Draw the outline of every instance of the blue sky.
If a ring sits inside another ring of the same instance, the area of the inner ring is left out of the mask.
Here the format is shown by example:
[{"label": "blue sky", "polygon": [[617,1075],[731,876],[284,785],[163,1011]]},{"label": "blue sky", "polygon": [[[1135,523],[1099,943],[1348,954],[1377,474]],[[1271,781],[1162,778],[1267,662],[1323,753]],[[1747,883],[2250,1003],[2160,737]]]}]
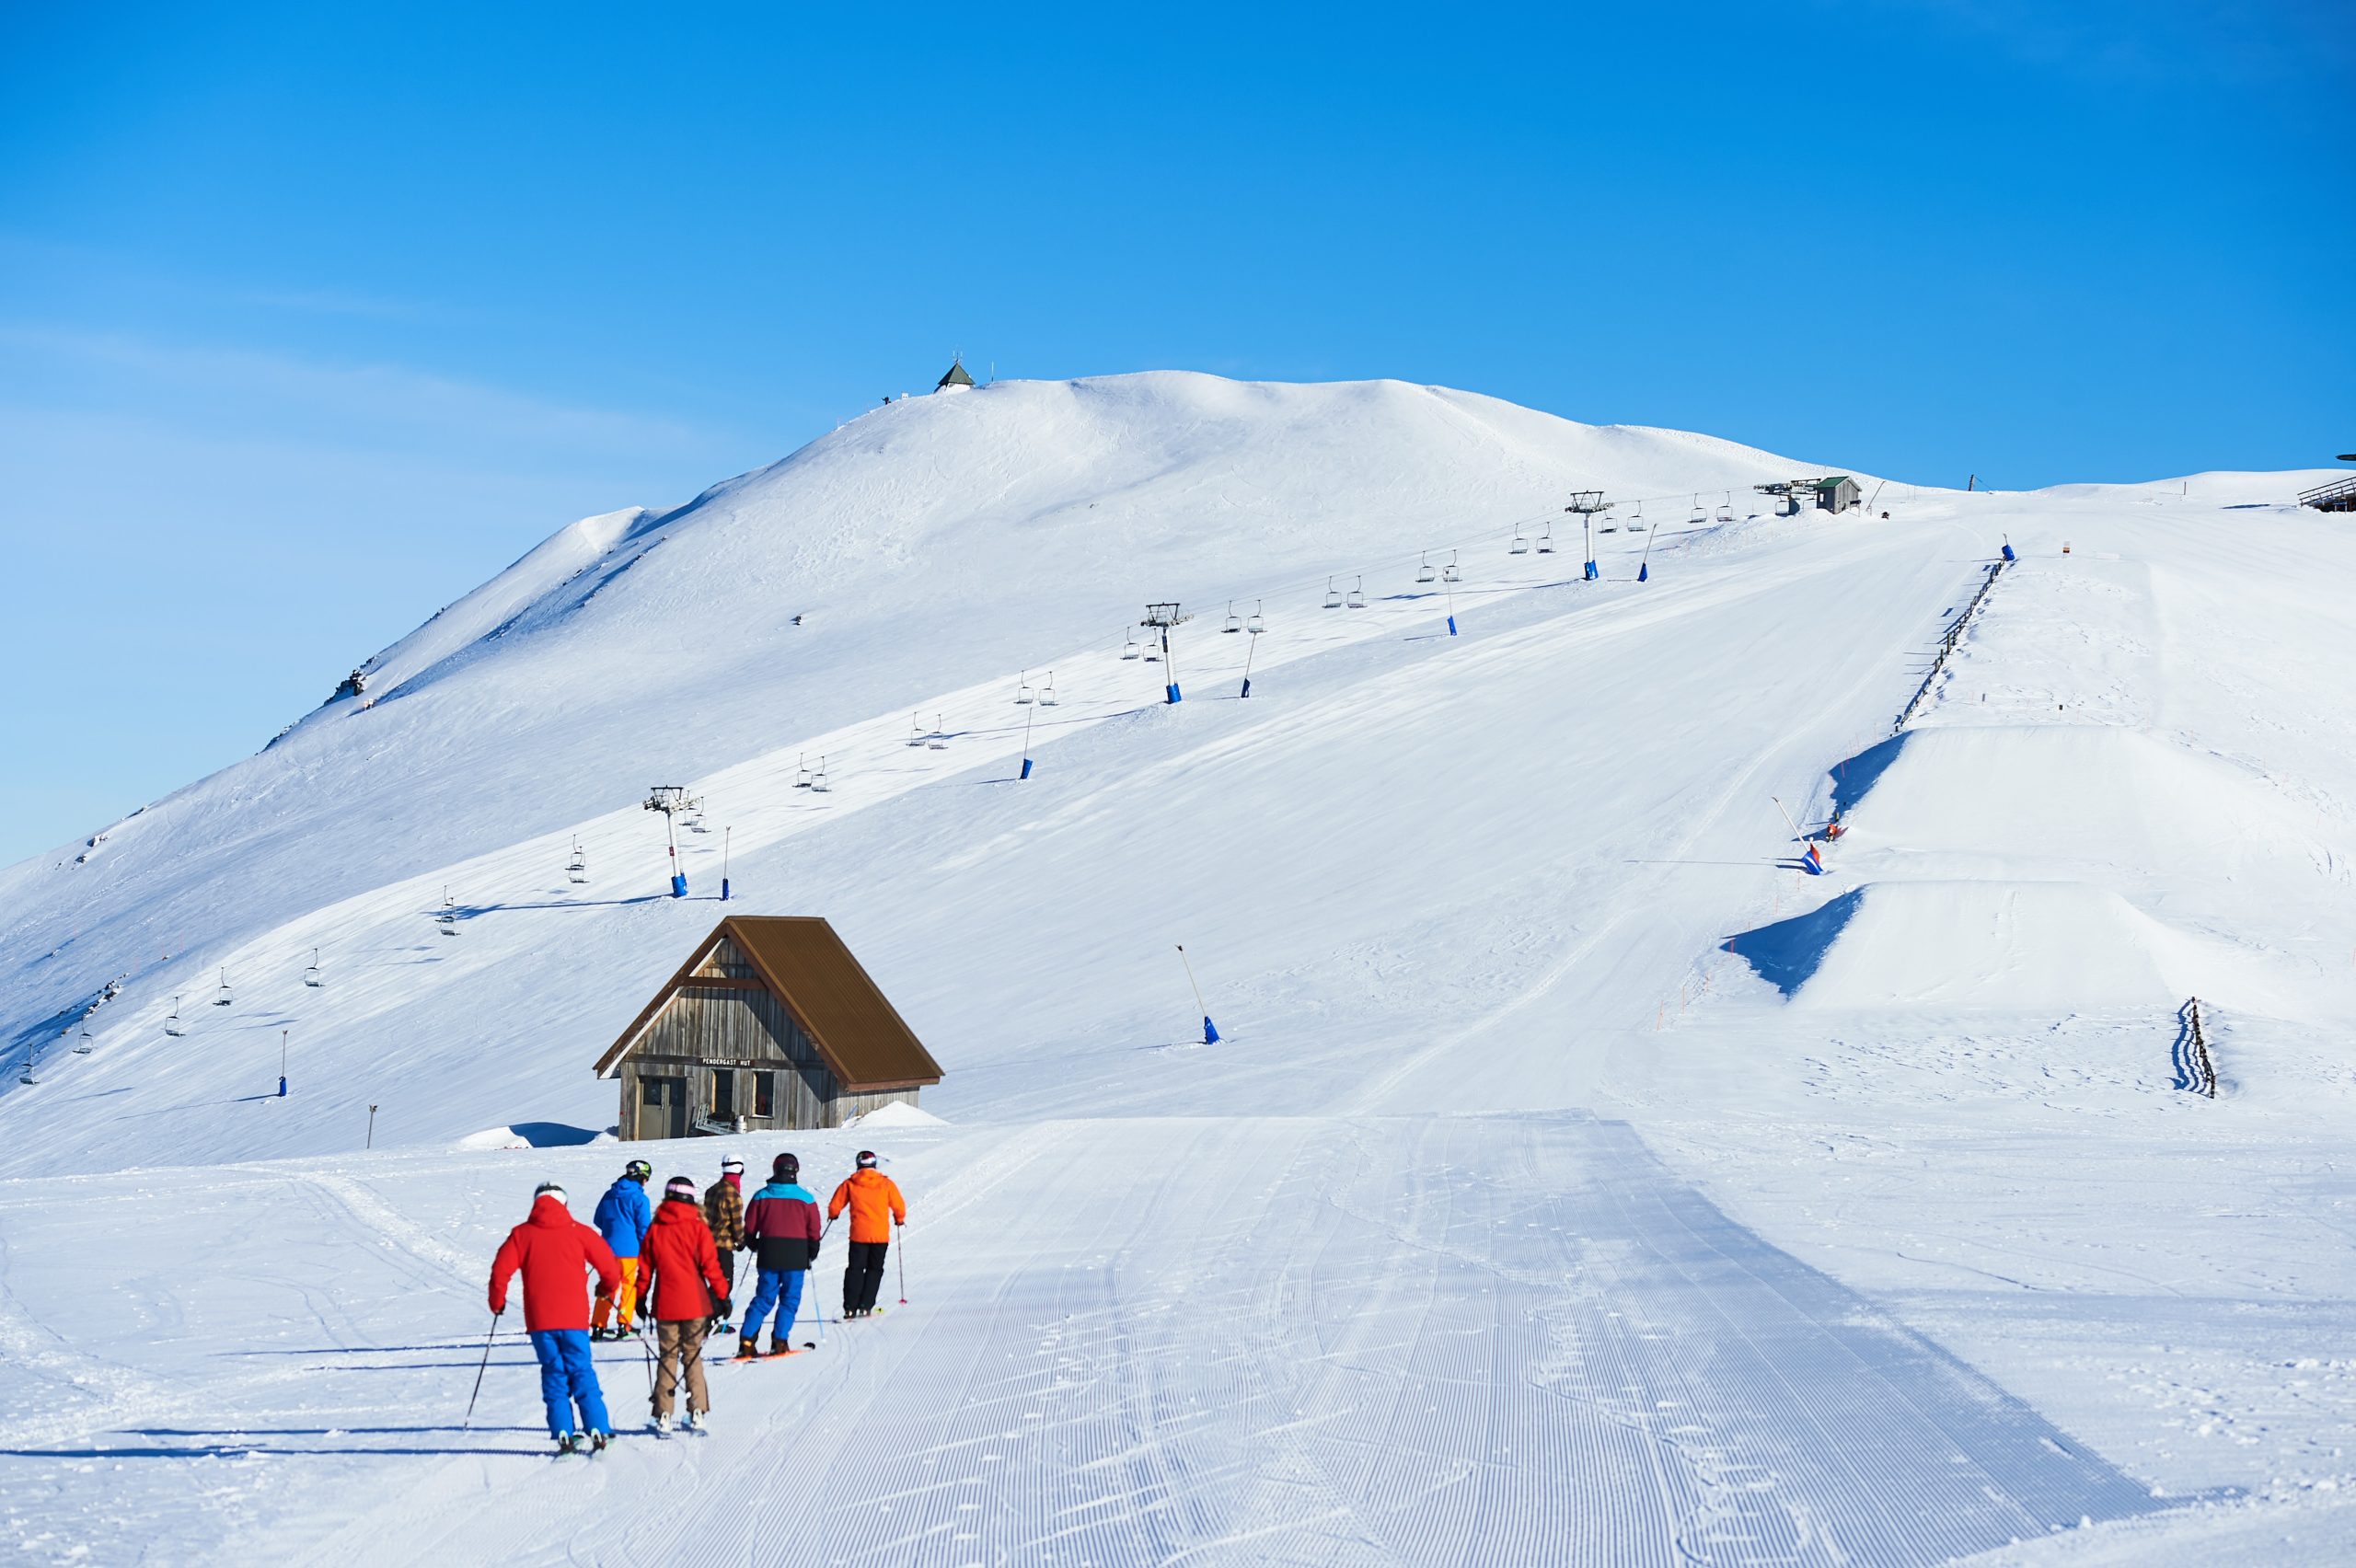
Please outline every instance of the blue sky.
[{"label": "blue sky", "polygon": [[0,863],[58,845],[245,753],[325,697],[338,675],[573,517],[632,503],[664,505],[791,449],[886,393],[925,386],[959,346],[980,373],[1053,377],[1174,366],[1281,380],[1390,376],[1478,389],[1583,420],[1669,424],[1930,483],[2031,484],[2316,464],[2356,445],[2348,377],[2356,17],[2345,4],[1753,3],[1671,7],[695,6],[682,21],[637,6],[0,6],[0,543],[12,592],[0,628]]}]

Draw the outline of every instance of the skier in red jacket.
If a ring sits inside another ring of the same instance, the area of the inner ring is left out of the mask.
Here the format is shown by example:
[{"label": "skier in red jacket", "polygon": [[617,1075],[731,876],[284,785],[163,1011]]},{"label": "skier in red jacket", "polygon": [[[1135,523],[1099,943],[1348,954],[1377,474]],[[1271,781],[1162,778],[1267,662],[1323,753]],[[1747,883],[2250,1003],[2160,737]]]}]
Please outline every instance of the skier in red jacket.
[{"label": "skier in red jacket", "polygon": [[576,1403],[592,1453],[603,1450],[611,1436],[610,1424],[591,1358],[587,1272],[594,1269],[601,1290],[611,1293],[622,1279],[617,1259],[596,1230],[572,1218],[563,1189],[551,1182],[537,1187],[530,1217],[512,1230],[495,1255],[489,1284],[489,1306],[495,1318],[504,1312],[509,1281],[521,1271],[525,1323],[539,1366],[548,1422],[560,1455],[577,1451],[580,1441],[572,1416]]},{"label": "skier in red jacket", "polygon": [[642,1244],[640,1313],[655,1322],[659,1368],[653,1398],[653,1425],[658,1433],[670,1431],[674,1397],[683,1375],[687,1389],[687,1428],[701,1432],[710,1405],[700,1351],[713,1320],[726,1315],[729,1281],[720,1269],[715,1243],[702,1211],[699,1190],[691,1177],[671,1178]]}]

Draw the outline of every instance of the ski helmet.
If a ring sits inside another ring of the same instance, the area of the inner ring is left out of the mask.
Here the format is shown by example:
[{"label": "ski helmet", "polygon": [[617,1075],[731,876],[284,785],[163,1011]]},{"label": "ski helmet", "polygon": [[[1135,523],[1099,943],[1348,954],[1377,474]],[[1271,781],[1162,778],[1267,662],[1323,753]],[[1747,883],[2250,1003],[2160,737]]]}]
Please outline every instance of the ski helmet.
[{"label": "ski helmet", "polygon": [[877,1157],[872,1150],[860,1150],[857,1157],[857,1165],[861,1169],[873,1169],[877,1163]]},{"label": "ski helmet", "polygon": [[664,1196],[666,1200],[684,1200],[691,1203],[698,1201],[699,1192],[693,1178],[685,1176],[676,1176],[665,1182]]},{"label": "ski helmet", "polygon": [[732,1156],[722,1159],[721,1167],[722,1172],[743,1172],[744,1163],[741,1159]]},{"label": "ski helmet", "polygon": [[633,1159],[627,1163],[624,1173],[624,1177],[643,1182],[651,1179],[653,1170],[650,1162],[643,1159]]},{"label": "ski helmet", "polygon": [[786,1182],[798,1181],[799,1168],[798,1158],[791,1152],[779,1154],[773,1161],[772,1175],[774,1179]]},{"label": "ski helmet", "polygon": [[561,1204],[569,1205],[569,1199],[564,1188],[552,1181],[544,1181],[535,1189],[535,1199],[545,1194],[552,1194]]}]

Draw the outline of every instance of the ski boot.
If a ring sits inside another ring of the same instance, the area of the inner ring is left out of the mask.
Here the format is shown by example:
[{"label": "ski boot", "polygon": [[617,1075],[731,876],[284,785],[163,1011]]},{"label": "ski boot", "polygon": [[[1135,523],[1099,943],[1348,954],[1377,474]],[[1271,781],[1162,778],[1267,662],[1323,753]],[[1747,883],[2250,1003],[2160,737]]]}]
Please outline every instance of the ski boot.
[{"label": "ski boot", "polygon": [[700,1435],[708,1431],[707,1424],[708,1412],[689,1410],[685,1418],[685,1426],[687,1431]]},{"label": "ski boot", "polygon": [[600,1431],[592,1434],[589,1440],[589,1450],[592,1456],[601,1455],[611,1442],[611,1433]]},{"label": "ski boot", "polygon": [[580,1452],[579,1441],[573,1433],[567,1433],[556,1437],[555,1457],[560,1458],[570,1457]]}]

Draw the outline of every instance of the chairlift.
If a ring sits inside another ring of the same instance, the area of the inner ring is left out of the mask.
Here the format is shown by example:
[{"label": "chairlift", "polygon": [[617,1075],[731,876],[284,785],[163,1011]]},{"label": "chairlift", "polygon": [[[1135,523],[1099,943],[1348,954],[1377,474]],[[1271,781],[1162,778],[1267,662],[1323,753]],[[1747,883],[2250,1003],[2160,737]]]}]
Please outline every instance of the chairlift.
[{"label": "chairlift", "polygon": [[1132,631],[1128,635],[1120,657],[1126,661],[1136,661],[1141,658],[1141,651]]},{"label": "chairlift", "polygon": [[812,777],[809,786],[814,792],[829,792],[831,788],[826,772],[826,759],[823,755],[818,767]]},{"label": "chairlift", "polygon": [[906,744],[911,748],[922,748],[926,744],[926,734],[921,726],[919,719],[912,713],[912,725],[911,733]]},{"label": "chairlift", "polygon": [[1556,548],[1552,536],[1551,516],[1542,525],[1542,533],[1536,542],[1536,549],[1539,554],[1550,554],[1555,552]]},{"label": "chairlift", "polygon": [[78,1043],[74,1047],[75,1055],[90,1055],[94,1048],[95,1041],[88,1027],[86,1022],[80,1032]]},{"label": "chairlift", "polygon": [[937,751],[947,750],[948,740],[941,715],[937,715],[935,729],[927,739],[928,749]]},{"label": "chairlift", "polygon": [[699,814],[688,819],[687,826],[692,834],[705,835],[710,831],[702,815]]},{"label": "chairlift", "polygon": [[1708,521],[1708,513],[1699,502],[1698,495],[1695,495],[1693,506],[1688,520],[1689,525],[1700,525]]},{"label": "chairlift", "polygon": [[212,1004],[218,1007],[227,1007],[232,1005],[234,997],[224,968],[218,992]]},{"label": "chairlift", "polygon": [[1441,579],[1445,583],[1454,584],[1461,582],[1460,568],[1457,563],[1457,552],[1451,549],[1451,559],[1442,571]]},{"label": "chairlift", "polygon": [[569,882],[572,884],[585,884],[587,880],[584,852],[577,837],[566,868]]},{"label": "chairlift", "polygon": [[1715,513],[1715,520],[1720,523],[1732,523],[1735,519],[1735,514],[1731,506],[1731,494],[1729,490],[1727,494],[1725,502],[1720,504]]},{"label": "chairlift", "polygon": [[319,962],[319,950],[315,947],[313,962],[304,973],[303,980],[306,986],[311,988],[321,988],[323,982]]},{"label": "chairlift", "polygon": [[164,1030],[167,1036],[179,1037],[185,1034],[185,1028],[180,1021],[179,1010],[180,997],[176,995],[174,998],[174,1007],[164,1024]]},{"label": "chairlift", "polygon": [[804,754],[797,754],[797,778],[794,789],[810,789],[812,776],[804,759]]},{"label": "chairlift", "polygon": [[1421,552],[1418,572],[1415,581],[1419,583],[1426,583],[1435,581],[1437,574],[1428,560],[1428,552]]},{"label": "chairlift", "polygon": [[1059,699],[1056,692],[1052,669],[1047,674],[1046,681],[1038,697],[1038,705],[1044,707],[1051,707],[1059,705]]},{"label": "chairlift", "polygon": [[1264,634],[1265,630],[1264,617],[1261,612],[1262,601],[1255,601],[1255,611],[1249,618],[1246,624],[1246,629],[1249,634],[1255,637]]},{"label": "chairlift", "polygon": [[37,1085],[40,1081],[36,1074],[37,1061],[37,1053],[29,1056],[24,1069],[18,1080],[21,1084],[29,1086]]},{"label": "chairlift", "polygon": [[1242,619],[1233,612],[1232,601],[1229,601],[1227,616],[1221,628],[1223,634],[1236,634],[1242,632],[1243,628]]},{"label": "chairlift", "polygon": [[1021,676],[1017,693],[1013,699],[1016,705],[1030,705],[1034,700],[1033,692],[1027,682],[1027,671],[1023,671]]},{"label": "chairlift", "polygon": [[1162,651],[1157,640],[1150,636],[1142,645],[1142,656],[1145,662],[1162,662]]},{"label": "chairlift", "polygon": [[1322,606],[1326,609],[1341,607],[1343,601],[1341,595],[1334,586],[1334,580],[1329,576],[1328,587]]},{"label": "chairlift", "polygon": [[1368,601],[1363,591],[1363,579],[1361,575],[1356,581],[1353,588],[1348,594],[1346,603],[1350,609],[1361,609],[1367,607]]},{"label": "chairlift", "polygon": [[1529,553],[1530,548],[1530,541],[1523,533],[1520,526],[1518,523],[1509,548],[1509,554],[1519,556]]}]

